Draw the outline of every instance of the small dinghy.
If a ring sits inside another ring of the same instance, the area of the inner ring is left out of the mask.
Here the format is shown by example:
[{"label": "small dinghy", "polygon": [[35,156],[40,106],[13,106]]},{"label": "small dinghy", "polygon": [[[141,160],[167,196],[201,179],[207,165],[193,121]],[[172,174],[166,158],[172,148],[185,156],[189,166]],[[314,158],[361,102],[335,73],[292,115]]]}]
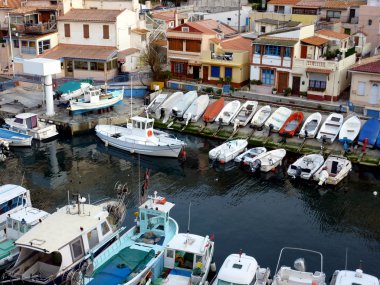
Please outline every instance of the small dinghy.
[{"label": "small dinghy", "polygon": [[242,126],[246,126],[251,120],[253,116],[256,111],[258,104],[258,102],[256,101],[246,101],[242,106],[238,114],[236,115],[235,120],[239,120],[239,125]]},{"label": "small dinghy", "polygon": [[225,100],[224,99],[224,98],[220,98],[208,106],[205,111],[203,117],[203,121],[206,123],[212,123],[224,107]]},{"label": "small dinghy", "polygon": [[299,137],[302,138],[313,138],[315,137],[317,133],[322,120],[322,115],[318,112],[314,112],[316,113],[313,113],[307,118],[302,127],[299,133]]},{"label": "small dinghy", "polygon": [[167,98],[168,96],[168,94],[166,94],[160,93],[162,94],[158,94],[146,108],[147,113],[150,114],[155,114],[156,111]]},{"label": "small dinghy", "polygon": [[359,134],[358,143],[361,145],[365,144],[366,146],[371,148],[375,147],[376,142],[377,138],[380,133],[380,122],[379,120],[375,118],[371,118],[365,122]]},{"label": "small dinghy", "polygon": [[331,113],[327,118],[322,125],[319,132],[318,131],[317,140],[326,142],[333,143],[336,138],[338,135],[341,128],[343,124],[343,115],[341,114],[335,113]]},{"label": "small dinghy", "polygon": [[324,159],[322,155],[318,154],[308,154],[310,155],[305,155],[301,157],[292,164],[289,167],[287,171],[288,175],[293,178],[300,178],[308,180],[309,179],[313,176],[316,171],[320,169],[324,162]]},{"label": "small dinghy", "polygon": [[299,128],[302,123],[303,119],[304,116],[302,112],[296,112],[292,114],[291,114],[285,122],[283,126],[281,128],[279,132],[279,135],[285,136],[286,134],[286,137],[293,137]]},{"label": "small dinghy", "polygon": [[271,114],[271,107],[270,105],[266,105],[262,107],[254,114],[254,115],[252,119],[251,124],[252,127],[261,128],[264,124]]},{"label": "small dinghy", "polygon": [[221,163],[226,163],[235,159],[238,155],[244,151],[248,144],[247,140],[239,139],[235,140],[234,140],[226,142],[219,146],[209,151],[209,159],[215,161],[215,160]]},{"label": "small dinghy", "polygon": [[265,147],[256,147],[248,150],[238,156],[234,159],[235,162],[240,163],[247,165],[258,155],[267,151]]},{"label": "small dinghy", "polygon": [[352,166],[351,162],[347,158],[339,156],[330,155],[325,162],[318,171],[314,174],[313,178],[317,181],[319,185],[327,184],[336,185],[346,177],[351,170]]},{"label": "small dinghy", "polygon": [[182,118],[185,112],[190,106],[193,102],[193,101],[197,99],[198,96],[196,91],[189,91],[177,101],[176,102],[172,108],[172,115],[177,118]]},{"label": "small dinghy", "polygon": [[285,107],[279,107],[268,119],[265,123],[265,127],[270,128],[270,124],[271,125],[273,126],[272,131],[278,132],[280,129],[284,124],[287,119],[288,119],[292,112],[291,110]]},{"label": "small dinghy", "polygon": [[341,129],[339,133],[339,141],[343,144],[350,144],[355,140],[358,135],[360,131],[361,126],[361,122],[359,118],[357,116],[353,116],[349,118],[343,123],[343,124]]},{"label": "small dinghy", "polygon": [[92,80],[84,80],[82,81],[69,81],[63,84],[57,89],[54,92],[54,96],[59,100],[62,102],[66,102],[70,100],[80,96],[84,94],[84,90],[92,86]]},{"label": "small dinghy", "polygon": [[190,121],[193,122],[197,122],[198,120],[202,115],[207,107],[209,103],[209,96],[207,95],[201,95],[193,101],[193,102],[190,106],[186,111],[183,117],[186,121],[186,126]]},{"label": "small dinghy", "polygon": [[263,172],[268,172],[273,169],[280,165],[281,165],[282,161],[286,154],[286,150],[284,149],[277,149],[267,152],[263,153],[257,156],[256,157],[249,165],[250,165],[250,169],[252,173],[253,173],[259,170]]},{"label": "small dinghy", "polygon": [[234,117],[235,117],[237,113],[238,113],[241,106],[241,102],[237,100],[235,100],[230,102],[225,106],[224,107],[216,118],[215,121],[220,124],[225,125],[229,125]]},{"label": "small dinghy", "polygon": [[166,99],[156,111],[156,118],[158,118],[162,119],[163,123],[166,123],[170,117],[171,116],[171,112],[173,107],[179,99],[183,96],[184,96],[183,92],[175,92]]}]

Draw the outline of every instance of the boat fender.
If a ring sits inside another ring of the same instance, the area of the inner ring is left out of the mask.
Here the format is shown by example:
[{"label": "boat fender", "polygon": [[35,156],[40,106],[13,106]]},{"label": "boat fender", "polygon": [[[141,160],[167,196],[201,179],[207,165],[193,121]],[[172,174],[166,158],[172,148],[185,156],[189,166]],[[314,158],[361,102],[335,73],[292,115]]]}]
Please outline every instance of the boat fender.
[{"label": "boat fender", "polygon": [[89,278],[92,276],[94,270],[94,266],[92,261],[90,260],[86,260],[81,267],[82,274],[86,277]]},{"label": "boat fender", "polygon": [[153,132],[150,128],[147,132],[147,136],[149,137],[153,136]]},{"label": "boat fender", "polygon": [[214,262],[212,262],[210,266],[211,272],[216,272],[216,263]]}]

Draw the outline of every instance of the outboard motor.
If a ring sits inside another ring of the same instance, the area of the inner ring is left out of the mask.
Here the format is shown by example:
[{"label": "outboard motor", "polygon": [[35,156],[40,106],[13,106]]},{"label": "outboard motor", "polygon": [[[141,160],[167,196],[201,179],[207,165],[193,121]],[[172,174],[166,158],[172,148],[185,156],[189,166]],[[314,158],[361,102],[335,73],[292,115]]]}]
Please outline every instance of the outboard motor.
[{"label": "outboard motor", "polygon": [[176,117],[178,116],[178,110],[175,106],[172,110],[173,115]]},{"label": "outboard motor", "polygon": [[298,271],[304,272],[306,271],[306,267],[304,258],[299,258],[294,261],[294,269]]},{"label": "outboard motor", "polygon": [[302,171],[301,167],[297,166],[294,170],[293,168],[294,171],[293,178],[296,178],[301,176]]},{"label": "outboard motor", "polygon": [[162,108],[160,110],[160,119],[163,119],[165,116],[165,110],[166,109]]},{"label": "outboard motor", "polygon": [[322,170],[319,176],[319,180],[318,185],[320,185],[320,186],[324,184],[329,176],[329,174],[327,170]]},{"label": "outboard motor", "polygon": [[258,171],[261,167],[261,160],[259,159],[258,159],[254,160],[254,161],[250,163],[250,169],[252,173],[256,173],[256,171]]}]

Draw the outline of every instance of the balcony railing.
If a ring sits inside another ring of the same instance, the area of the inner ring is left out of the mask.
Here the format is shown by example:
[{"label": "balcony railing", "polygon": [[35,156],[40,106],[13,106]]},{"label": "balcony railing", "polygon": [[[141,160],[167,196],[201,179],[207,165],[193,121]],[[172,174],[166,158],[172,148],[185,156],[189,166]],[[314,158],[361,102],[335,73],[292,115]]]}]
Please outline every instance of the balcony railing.
[{"label": "balcony railing", "polygon": [[233,61],[233,53],[222,53],[224,54],[211,53],[211,59],[215,60],[228,61]]},{"label": "balcony railing", "polygon": [[34,24],[16,25],[16,29],[17,31],[26,33],[31,34],[44,34],[53,32],[57,31],[57,26],[55,21],[48,21],[50,22]]},{"label": "balcony railing", "polygon": [[295,67],[312,68],[317,68],[324,69],[335,70],[337,66],[338,62],[334,61],[330,61],[321,59],[319,60],[299,59],[294,59],[294,65]]},{"label": "balcony railing", "polygon": [[36,54],[36,48],[34,47],[21,47],[21,53],[26,54]]}]

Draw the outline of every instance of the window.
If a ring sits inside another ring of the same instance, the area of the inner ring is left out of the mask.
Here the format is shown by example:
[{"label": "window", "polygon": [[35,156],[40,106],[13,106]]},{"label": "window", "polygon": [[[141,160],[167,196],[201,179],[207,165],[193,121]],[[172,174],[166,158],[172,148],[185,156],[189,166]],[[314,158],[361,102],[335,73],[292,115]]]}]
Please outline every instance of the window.
[{"label": "window", "polygon": [[339,11],[327,11],[327,17],[330,18],[340,19],[341,15],[341,12]]},{"label": "window", "polygon": [[99,243],[98,232],[96,228],[87,233],[87,237],[89,245],[90,250],[91,249]]},{"label": "window", "polygon": [[169,50],[171,50],[182,51],[183,49],[183,40],[179,39],[168,39],[169,43]]},{"label": "window", "polygon": [[372,20],[370,18],[368,21],[368,26],[371,26],[372,24]]},{"label": "window", "polygon": [[285,7],[283,6],[275,6],[274,9],[275,13],[277,13],[284,14],[285,12]]},{"label": "window", "polygon": [[273,85],[274,83],[274,70],[268,69],[263,69],[262,72],[262,80],[263,84],[268,85]]},{"label": "window", "polygon": [[214,77],[219,78],[220,76],[220,67],[218,66],[211,66],[211,77]]},{"label": "window", "polygon": [[285,47],[284,52],[284,57],[291,57],[291,48],[289,47]]},{"label": "window", "polygon": [[71,36],[70,31],[70,24],[64,24],[64,33],[65,37],[69,37]]},{"label": "window", "polygon": [[166,253],[166,257],[170,258],[174,258],[174,252],[175,251],[171,250],[168,249]]},{"label": "window", "polygon": [[191,52],[200,52],[201,50],[201,41],[193,40],[187,40],[186,43],[186,51]]},{"label": "window", "polygon": [[280,48],[281,47],[277,46],[266,45],[264,50],[264,54],[267,55],[281,56],[280,55]]},{"label": "window", "polygon": [[17,39],[18,40],[13,40],[14,48],[19,48],[19,40]]},{"label": "window", "polygon": [[360,96],[364,96],[365,94],[365,92],[366,82],[359,81],[358,84],[357,91],[357,95]]},{"label": "window", "polygon": [[101,225],[102,235],[105,236],[110,230],[109,226],[108,226],[107,222],[104,221]]},{"label": "window", "polygon": [[255,45],[254,53],[257,54],[261,54],[261,46],[259,45]]},{"label": "window", "polygon": [[265,26],[261,26],[260,31],[261,33],[265,33],[266,31],[266,27]]},{"label": "window", "polygon": [[[103,25],[103,39],[109,39],[109,25]],[[130,29],[129,27],[129,35],[131,31],[130,32],[131,27]]]},{"label": "window", "polygon": [[210,46],[210,50],[211,52],[215,52],[215,45],[211,43]]},{"label": "window", "polygon": [[26,201],[22,194],[21,196],[15,197],[1,204],[0,205],[0,214],[3,214],[19,206],[27,204],[26,203]]},{"label": "window", "polygon": [[231,18],[227,18],[227,21],[231,21]]},{"label": "window", "polygon": [[225,78],[230,77],[232,80],[232,68],[228,67],[226,67],[225,70]]},{"label": "window", "polygon": [[182,27],[181,30],[183,32],[189,32],[189,27]]},{"label": "window", "polygon": [[40,41],[38,44],[39,50],[39,54],[41,54],[46,50],[50,49],[50,40],[42,40],[44,41]]},{"label": "window", "polygon": [[309,88],[308,88],[309,90],[318,91],[325,91],[326,87],[326,81],[314,80],[309,80]]},{"label": "window", "polygon": [[318,13],[317,9],[300,8],[293,8],[293,14],[298,14],[313,15],[317,15]]},{"label": "window", "polygon": [[77,238],[74,242],[71,243],[71,251],[73,260],[75,261],[82,257],[84,254],[83,246],[81,238]]},{"label": "window", "polygon": [[102,62],[90,62],[90,70],[95,71],[104,71],[104,63]]},{"label": "window", "polygon": [[88,62],[86,61],[74,61],[74,68],[77,69],[84,70],[88,70]]},{"label": "window", "polygon": [[170,28],[174,27],[174,21],[170,21],[169,23],[169,27],[172,27]]},{"label": "window", "polygon": [[89,26],[88,24],[84,24],[83,27],[83,38],[89,38]]},{"label": "window", "polygon": [[184,63],[180,63],[176,62],[175,64],[174,62],[174,73],[180,74],[184,74],[185,68],[185,67]]}]

